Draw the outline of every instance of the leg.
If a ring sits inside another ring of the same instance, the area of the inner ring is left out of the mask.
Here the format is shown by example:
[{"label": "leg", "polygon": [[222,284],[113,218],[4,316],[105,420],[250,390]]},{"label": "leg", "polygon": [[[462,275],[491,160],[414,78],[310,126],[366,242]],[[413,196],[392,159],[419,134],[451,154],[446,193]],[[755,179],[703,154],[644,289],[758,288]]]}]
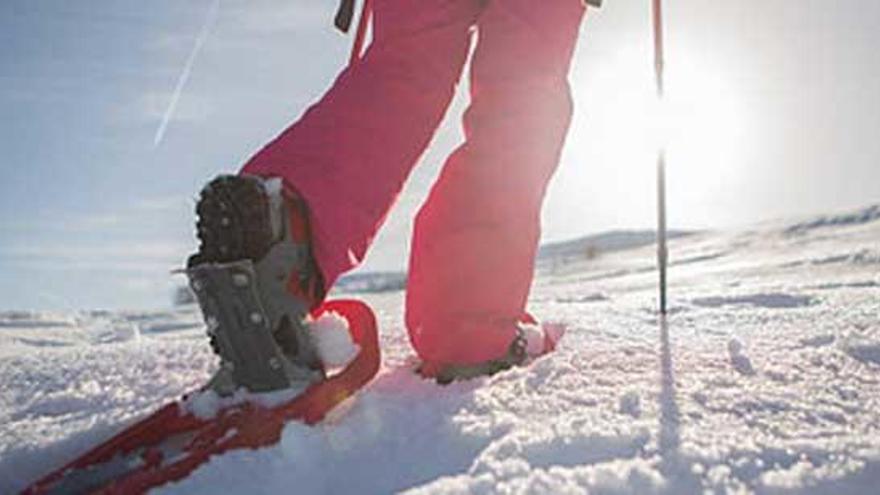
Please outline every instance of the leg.
[{"label": "leg", "polygon": [[393,203],[410,171],[428,144],[452,97],[468,52],[471,30],[480,8],[478,0],[374,0],[374,40],[361,63],[343,71],[331,89],[294,124],[258,153],[243,167],[243,173],[282,177],[287,187],[297,190],[309,207],[314,253],[328,289],[339,276],[361,261],[369,244]]},{"label": "leg", "polygon": [[479,41],[472,64],[472,103],[465,116],[466,141],[449,159],[417,219],[414,235],[407,296],[407,325],[413,345],[425,361],[447,364],[473,364],[504,356],[515,334],[515,324],[524,312],[533,273],[534,258],[540,234],[540,208],[547,183],[556,168],[572,110],[567,74],[584,10],[581,0],[491,0],[478,21]]}]

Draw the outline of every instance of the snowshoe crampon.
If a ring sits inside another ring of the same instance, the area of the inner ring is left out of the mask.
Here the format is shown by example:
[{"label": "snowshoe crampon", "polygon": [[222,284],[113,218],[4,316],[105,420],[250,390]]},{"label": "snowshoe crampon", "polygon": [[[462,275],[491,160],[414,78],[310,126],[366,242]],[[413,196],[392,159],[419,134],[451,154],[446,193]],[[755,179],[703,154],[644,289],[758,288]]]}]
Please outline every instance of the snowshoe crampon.
[{"label": "snowshoe crampon", "polygon": [[279,406],[267,407],[248,402],[222,409],[211,419],[201,418],[183,408],[182,401],[169,404],[66,465],[47,475],[24,490],[23,494],[57,494],[86,493],[119,494],[141,493],[169,482],[183,479],[212,456],[234,449],[263,447],[278,442],[285,423],[292,420],[312,424],[320,422],[331,409],[354,394],[371,380],[378,370],[380,357],[376,319],[368,306],[357,300],[328,301],[311,313],[316,320],[324,313],[335,312],[347,320],[352,339],[360,348],[359,354],[340,372],[308,387],[303,393]]}]

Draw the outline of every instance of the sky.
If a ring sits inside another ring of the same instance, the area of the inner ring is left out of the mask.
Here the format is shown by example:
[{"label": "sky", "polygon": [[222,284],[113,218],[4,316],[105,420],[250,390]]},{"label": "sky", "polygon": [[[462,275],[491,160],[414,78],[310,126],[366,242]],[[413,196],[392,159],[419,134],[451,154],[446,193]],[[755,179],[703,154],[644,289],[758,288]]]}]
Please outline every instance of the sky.
[{"label": "sky", "polygon": [[[172,289],[185,281],[172,273],[196,246],[192,230],[194,199],[203,183],[218,173],[235,172],[250,155],[293,121],[326,90],[346,61],[351,39],[333,30],[331,23],[336,2],[323,0],[94,0],[86,3],[57,0],[6,0],[0,10],[0,309],[155,308],[170,305]],[[603,9],[590,11],[581,33],[571,75],[576,112],[559,169],[549,189],[543,214],[545,241],[563,240],[609,229],[652,227],[655,218],[654,163],[659,142],[668,146],[669,221],[674,228],[727,228],[778,217],[803,216],[880,202],[880,6],[863,0],[766,0],[759,2],[666,1],[667,97],[662,106],[654,98],[649,1],[607,0]],[[405,269],[412,218],[449,152],[461,141],[460,116],[468,101],[463,86],[439,132],[407,185],[362,270]]]}]

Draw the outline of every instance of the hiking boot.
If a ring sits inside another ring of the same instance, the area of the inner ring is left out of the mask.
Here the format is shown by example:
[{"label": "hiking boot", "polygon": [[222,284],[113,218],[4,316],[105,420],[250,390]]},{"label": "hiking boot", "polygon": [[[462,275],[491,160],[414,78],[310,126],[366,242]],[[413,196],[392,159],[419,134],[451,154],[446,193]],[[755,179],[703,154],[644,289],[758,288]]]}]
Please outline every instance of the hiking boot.
[{"label": "hiking boot", "polygon": [[564,328],[556,325],[539,325],[531,315],[527,314],[517,323],[516,334],[507,351],[502,357],[481,363],[468,365],[452,364],[422,363],[417,372],[426,377],[435,379],[440,385],[446,385],[456,381],[467,380],[485,376],[490,376],[513,367],[525,365],[538,357],[552,351],[564,332]]},{"label": "hiking boot", "polygon": [[199,250],[188,259],[187,274],[204,316],[212,348],[221,357],[221,368],[207,386],[222,395],[229,395],[241,386],[257,393],[287,388],[297,382],[323,380],[324,371],[307,328],[308,314],[324,300],[325,292],[321,276],[312,254],[306,205],[301,198],[284,190],[280,179],[265,179],[254,176],[223,175],[214,179],[202,190],[196,207]]}]

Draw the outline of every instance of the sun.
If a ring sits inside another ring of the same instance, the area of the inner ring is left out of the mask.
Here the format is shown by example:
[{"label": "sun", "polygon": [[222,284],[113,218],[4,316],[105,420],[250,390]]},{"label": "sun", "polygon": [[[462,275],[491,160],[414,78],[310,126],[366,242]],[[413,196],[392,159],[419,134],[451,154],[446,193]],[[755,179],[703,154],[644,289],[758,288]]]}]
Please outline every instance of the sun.
[{"label": "sun", "polygon": [[[654,167],[659,149],[666,150],[669,195],[672,205],[691,209],[694,204],[709,204],[718,190],[741,180],[744,161],[751,151],[746,143],[748,108],[739,89],[722,64],[689,55],[682,47],[676,46],[675,59],[666,66],[666,93],[662,102],[657,99],[651,56],[641,47],[619,47],[617,51],[581,59],[583,63],[576,65],[572,80],[576,111],[566,159],[584,172],[566,172],[581,179],[581,191],[595,183],[610,184],[618,196],[626,193],[631,201],[619,208],[634,210],[632,215],[619,215],[626,221],[653,218],[653,195]],[[612,193],[597,190],[599,195]]]}]

